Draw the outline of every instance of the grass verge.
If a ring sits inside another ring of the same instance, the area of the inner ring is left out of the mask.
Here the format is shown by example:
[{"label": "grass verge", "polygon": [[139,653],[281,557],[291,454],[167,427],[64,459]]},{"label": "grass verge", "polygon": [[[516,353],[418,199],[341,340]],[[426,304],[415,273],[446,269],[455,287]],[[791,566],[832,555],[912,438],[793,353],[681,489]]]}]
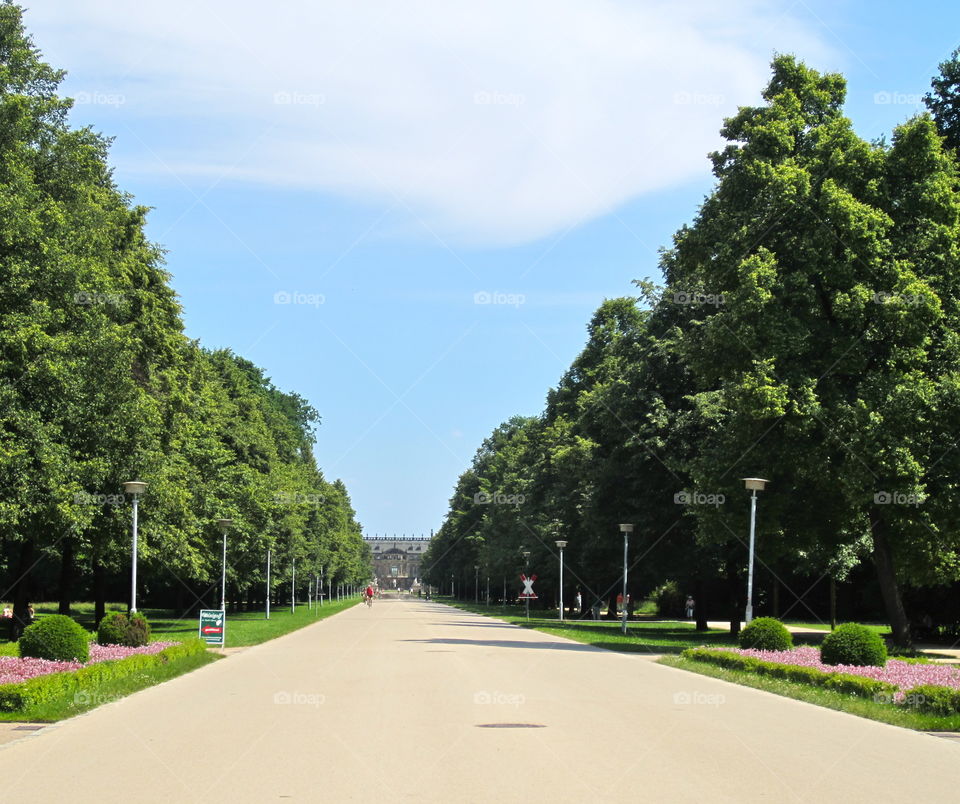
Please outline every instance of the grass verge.
[{"label": "grass verge", "polygon": [[[359,603],[359,596],[310,608],[299,604],[294,614],[288,607],[272,609],[270,619],[266,620],[263,611],[228,613],[226,625],[226,647],[243,647],[255,645],[287,634],[343,611]],[[152,640],[183,640],[198,635],[198,619],[171,618],[171,611],[147,610],[145,613],[151,624]]]},{"label": "grass verge", "polygon": [[511,607],[488,606],[441,598],[437,601],[459,609],[500,619],[513,624],[534,629],[594,646],[616,651],[653,654],[677,654],[690,647],[707,646],[730,646],[736,643],[728,632],[719,630],[697,631],[693,624],[673,621],[661,622],[650,619],[633,619],[629,621],[626,636],[621,631],[621,623],[617,621],[567,620],[562,623],[555,617],[531,616],[528,621],[524,614]]},{"label": "grass verge", "polygon": [[920,713],[885,703],[780,679],[758,676],[750,672],[727,669],[677,656],[663,656],[658,660],[660,664],[788,697],[861,717],[915,730],[928,731],[960,731],[960,716],[940,717]]}]

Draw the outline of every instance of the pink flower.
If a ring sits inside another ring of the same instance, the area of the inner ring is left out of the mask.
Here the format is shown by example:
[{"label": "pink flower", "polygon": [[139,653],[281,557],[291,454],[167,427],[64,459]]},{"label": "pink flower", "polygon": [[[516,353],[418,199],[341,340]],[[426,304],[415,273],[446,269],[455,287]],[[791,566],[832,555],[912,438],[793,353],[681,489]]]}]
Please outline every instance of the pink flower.
[{"label": "pink flower", "polygon": [[[0,684],[18,683],[35,677],[52,673],[74,671],[84,667],[85,663],[75,662],[54,661],[34,658],[0,657]],[[90,643],[90,659],[86,665],[104,661],[122,659],[135,654],[155,654],[175,644],[175,642],[154,642],[142,647],[132,648],[115,645],[102,645]]]}]

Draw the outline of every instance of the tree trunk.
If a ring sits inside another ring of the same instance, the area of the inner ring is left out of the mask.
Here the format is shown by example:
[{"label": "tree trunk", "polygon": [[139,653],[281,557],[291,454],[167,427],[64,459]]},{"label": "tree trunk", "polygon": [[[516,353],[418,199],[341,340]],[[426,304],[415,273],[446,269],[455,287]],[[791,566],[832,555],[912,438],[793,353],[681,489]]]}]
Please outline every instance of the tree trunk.
[{"label": "tree trunk", "polygon": [[698,577],[694,580],[694,602],[695,600],[694,612],[696,620],[696,631],[704,631],[708,630],[708,622],[705,592],[706,585],[704,583],[702,578]]},{"label": "tree trunk", "polygon": [[92,563],[93,585],[93,589],[95,608],[94,614],[95,620],[95,624],[97,627],[105,615],[106,593],[106,575],[105,570],[99,558],[95,556]]},{"label": "tree trunk", "polygon": [[35,544],[32,538],[28,538],[20,544],[19,556],[15,570],[14,581],[12,588],[13,610],[13,616],[10,623],[10,639],[17,640],[26,626],[30,624],[29,610],[31,585],[31,575],[34,563]]},{"label": "tree trunk", "polygon": [[742,612],[740,594],[740,580],[732,564],[727,564],[727,584],[729,612],[730,634],[734,637],[738,637],[741,627],[741,620]]},{"label": "tree trunk", "polygon": [[895,644],[900,647],[912,648],[909,622],[902,602],[892,553],[881,521],[877,520],[871,523],[871,528],[873,543],[873,559],[882,595],[891,627]]},{"label": "tree trunk", "polygon": [[831,631],[835,630],[837,621],[836,580],[831,576],[830,581],[830,625]]},{"label": "tree trunk", "polygon": [[608,606],[607,619],[612,620],[618,620],[617,609],[617,597],[620,592],[616,589],[610,592],[608,602]]},{"label": "tree trunk", "polygon": [[58,597],[59,602],[58,609],[59,614],[70,616],[70,612],[73,582],[75,573],[74,560],[74,546],[72,538],[65,538],[62,544],[61,563],[59,580]]}]

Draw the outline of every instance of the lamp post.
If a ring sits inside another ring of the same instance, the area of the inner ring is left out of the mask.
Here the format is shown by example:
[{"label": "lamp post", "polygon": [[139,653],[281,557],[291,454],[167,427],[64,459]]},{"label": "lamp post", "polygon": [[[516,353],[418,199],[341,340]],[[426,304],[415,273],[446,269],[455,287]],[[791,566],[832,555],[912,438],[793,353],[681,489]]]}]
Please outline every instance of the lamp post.
[{"label": "lamp post", "polygon": [[123,482],[124,492],[133,495],[132,522],[132,565],[131,588],[131,598],[130,613],[136,612],[137,572],[138,528],[138,496],[144,492],[147,484],[138,480]]},{"label": "lamp post", "polygon": [[[524,572],[525,576],[529,571],[529,564],[530,550],[522,550],[522,554],[524,558],[525,569]],[[529,596],[525,596],[525,609],[526,619],[529,620]]]},{"label": "lamp post", "polygon": [[474,570],[475,568],[475,605],[479,604],[479,594],[478,579],[479,565],[475,565]]},{"label": "lamp post", "polygon": [[747,601],[745,613],[745,621],[748,625],[753,620],[753,584],[755,537],[755,529],[757,498],[757,492],[764,490],[769,480],[761,478],[742,478],[746,489],[751,491],[751,508],[750,525],[748,571]]},{"label": "lamp post", "polygon": [[564,619],[563,585],[563,551],[567,544],[567,540],[556,540],[555,542],[559,550],[560,564],[559,587],[559,618],[562,623]]},{"label": "lamp post", "polygon": [[624,538],[623,586],[622,597],[622,633],[627,634],[627,584],[628,562],[628,541],[629,535],[633,530],[633,524],[620,524],[620,530],[623,534]]},{"label": "lamp post", "polygon": [[271,548],[268,547],[267,554],[266,579],[266,619],[270,620],[271,586]]},{"label": "lamp post", "polygon": [[291,614],[294,614],[296,605],[295,595],[296,567],[296,560],[294,556],[292,560],[292,568],[291,591]]},{"label": "lamp post", "polygon": [[223,546],[222,559],[222,573],[221,596],[221,608],[225,617],[226,608],[225,589],[226,567],[226,552],[227,532],[232,523],[232,519],[226,518],[222,518],[217,520],[218,525],[221,529]]}]

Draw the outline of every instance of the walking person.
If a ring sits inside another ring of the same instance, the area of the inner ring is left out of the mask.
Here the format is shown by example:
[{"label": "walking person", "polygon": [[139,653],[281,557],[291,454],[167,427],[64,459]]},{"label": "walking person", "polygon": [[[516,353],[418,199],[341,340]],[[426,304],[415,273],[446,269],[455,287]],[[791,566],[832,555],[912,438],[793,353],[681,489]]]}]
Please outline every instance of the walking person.
[{"label": "walking person", "polygon": [[692,619],[694,616],[695,605],[695,601],[693,597],[688,594],[685,604],[686,619]]}]

